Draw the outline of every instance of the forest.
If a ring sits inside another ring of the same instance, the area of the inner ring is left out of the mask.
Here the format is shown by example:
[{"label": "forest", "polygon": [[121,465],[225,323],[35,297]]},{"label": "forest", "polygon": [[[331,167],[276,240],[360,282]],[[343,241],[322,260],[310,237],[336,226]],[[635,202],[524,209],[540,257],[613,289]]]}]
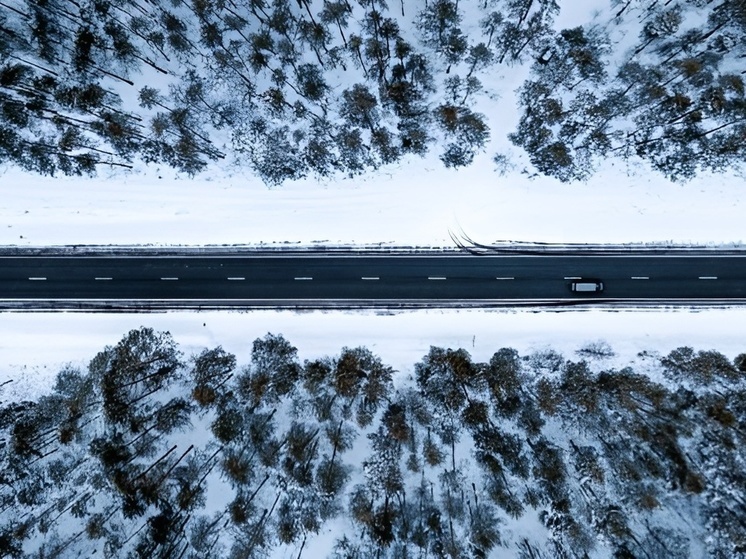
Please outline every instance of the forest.
[{"label": "forest", "polygon": [[[101,167],[124,171],[140,164],[165,164],[191,176],[217,165],[254,175],[270,186],[307,177],[353,176],[435,151],[445,168],[469,166],[476,157],[492,157],[497,170],[512,166],[567,182],[588,179],[605,158],[644,163],[674,181],[686,181],[701,172],[740,169],[745,156],[746,104],[744,93],[746,5],[743,0],[614,0],[599,3],[598,16],[584,25],[562,29],[555,24],[562,5],[554,0],[294,0],[1,0],[0,11],[0,161],[40,174],[95,175]],[[520,153],[486,153],[495,136],[507,137]],[[500,81],[522,75],[518,92],[500,90]],[[515,112],[519,121],[506,127]]]},{"label": "forest", "polygon": [[514,348],[498,348],[487,362],[474,361],[466,350],[433,347],[408,371],[395,371],[366,347],[342,348],[337,355],[300,360],[297,349],[281,335],[269,334],[252,342],[249,363],[243,364],[220,346],[185,356],[170,334],[141,326],[93,357],[87,367],[64,366],[49,393],[33,401],[1,401],[0,413],[0,555],[21,558],[109,557],[114,558],[449,558],[737,558],[746,556],[746,454],[746,353],[730,360],[718,351],[679,347],[665,355],[642,351],[629,367],[613,368],[614,350],[604,342],[589,343],[568,357],[548,347],[521,356]]}]

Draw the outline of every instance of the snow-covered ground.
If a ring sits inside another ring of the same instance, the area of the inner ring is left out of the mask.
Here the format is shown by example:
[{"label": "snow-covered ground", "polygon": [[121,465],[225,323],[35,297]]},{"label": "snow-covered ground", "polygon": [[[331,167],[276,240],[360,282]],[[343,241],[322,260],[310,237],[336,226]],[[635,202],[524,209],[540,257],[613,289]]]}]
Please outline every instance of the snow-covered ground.
[{"label": "snow-covered ground", "polygon": [[0,175],[0,244],[20,246],[112,244],[177,245],[323,243],[452,246],[449,231],[464,231],[477,241],[514,240],[557,242],[668,242],[726,244],[743,242],[742,218],[746,209],[741,176],[704,176],[684,185],[674,184],[658,175],[611,165],[584,184],[563,184],[545,177],[530,178],[517,169],[500,177],[486,153],[473,166],[457,171],[444,169],[437,159],[413,160],[374,175],[317,183],[308,180],[269,190],[258,179],[229,172],[208,174],[194,178],[176,177],[166,170],[148,169],[131,176],[116,174],[95,179],[28,176],[15,169],[4,169]]},{"label": "snow-covered ground", "polygon": [[613,361],[604,364],[622,367],[635,359],[640,351],[667,353],[676,347],[688,345],[698,349],[716,348],[731,359],[746,350],[741,333],[746,325],[746,308],[715,310],[568,311],[454,310],[431,310],[384,313],[371,311],[349,312],[327,311],[299,312],[284,311],[220,312],[174,312],[150,314],[22,313],[0,313],[0,383],[12,379],[1,391],[0,400],[29,398],[48,391],[56,374],[65,363],[75,363],[85,367],[90,359],[107,345],[115,345],[127,331],[145,325],[160,331],[169,331],[185,353],[198,353],[203,349],[222,345],[225,350],[236,355],[238,363],[249,363],[252,341],[268,333],[280,333],[296,347],[302,360],[338,354],[342,347],[366,346],[403,376],[411,374],[414,366],[432,346],[467,349],[476,361],[486,361],[501,347],[513,347],[523,354],[551,347],[571,358],[576,358],[575,351],[591,342],[606,340],[617,354]]}]

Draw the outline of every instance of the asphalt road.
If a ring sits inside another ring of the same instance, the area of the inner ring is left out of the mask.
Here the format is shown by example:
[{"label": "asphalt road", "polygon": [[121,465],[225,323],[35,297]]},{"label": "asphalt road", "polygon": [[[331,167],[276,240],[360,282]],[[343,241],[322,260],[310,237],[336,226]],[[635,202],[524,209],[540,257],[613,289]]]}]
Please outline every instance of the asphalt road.
[{"label": "asphalt road", "polygon": [[[468,301],[559,300],[573,302],[600,300],[746,300],[746,256],[524,256],[278,256],[195,257],[170,256],[166,257],[0,257],[0,302],[42,300],[66,301],[77,300],[139,301],[214,300],[241,302],[262,301],[268,306],[278,301]],[[574,294],[568,287],[574,277],[603,279],[605,290],[600,294]]]}]

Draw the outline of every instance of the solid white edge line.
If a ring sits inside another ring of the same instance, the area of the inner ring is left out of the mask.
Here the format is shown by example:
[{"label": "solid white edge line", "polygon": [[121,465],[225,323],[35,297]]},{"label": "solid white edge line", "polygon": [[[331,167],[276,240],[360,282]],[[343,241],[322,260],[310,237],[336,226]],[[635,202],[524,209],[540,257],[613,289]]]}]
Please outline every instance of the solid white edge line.
[{"label": "solid white edge line", "polygon": [[299,281],[310,281],[314,279],[311,277],[295,277],[294,280]]},{"label": "solid white edge line", "polygon": [[446,277],[436,276],[430,276],[426,279],[431,280],[447,280],[447,278]]},{"label": "solid white edge line", "polygon": [[649,280],[649,277],[647,276],[633,276],[629,279],[636,280]]},{"label": "solid white edge line", "polygon": [[29,277],[28,279],[31,281],[44,281],[48,278],[44,277]]},{"label": "solid white edge line", "polygon": [[228,277],[227,280],[232,281],[240,281],[245,280],[245,277]]},{"label": "solid white edge line", "polygon": [[516,278],[514,277],[497,277],[494,279],[499,280],[513,280]]},{"label": "solid white edge line", "polygon": [[381,278],[377,277],[361,277],[362,280],[371,281],[379,280]]},{"label": "solid white edge line", "polygon": [[175,281],[179,279],[178,277],[161,277],[160,279],[163,281]]},{"label": "solid white edge line", "polygon": [[719,278],[716,276],[701,276],[697,278],[700,280],[716,280]]}]

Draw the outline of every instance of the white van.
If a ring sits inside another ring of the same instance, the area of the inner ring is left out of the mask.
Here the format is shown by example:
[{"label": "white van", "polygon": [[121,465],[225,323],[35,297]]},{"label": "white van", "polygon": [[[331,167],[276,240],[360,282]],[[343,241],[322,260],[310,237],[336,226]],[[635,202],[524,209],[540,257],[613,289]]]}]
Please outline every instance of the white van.
[{"label": "white van", "polygon": [[579,279],[571,283],[571,291],[581,293],[593,293],[602,292],[604,288],[604,285],[602,281],[593,279]]}]

